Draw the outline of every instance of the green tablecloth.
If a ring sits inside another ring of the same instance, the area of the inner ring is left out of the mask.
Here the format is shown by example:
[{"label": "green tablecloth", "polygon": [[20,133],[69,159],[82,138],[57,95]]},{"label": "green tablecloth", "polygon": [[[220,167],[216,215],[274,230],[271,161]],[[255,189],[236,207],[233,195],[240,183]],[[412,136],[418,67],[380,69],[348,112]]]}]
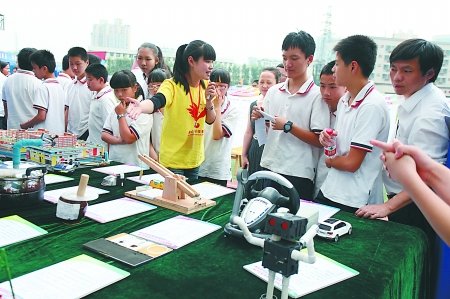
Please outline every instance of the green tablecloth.
[{"label": "green tablecloth", "polygon": [[[0,210],[0,217],[16,214],[47,230],[49,234],[7,247],[13,278],[84,253],[123,269],[132,273],[128,278],[92,294],[88,298],[257,298],[266,291],[266,283],[244,270],[242,266],[262,259],[262,249],[248,244],[243,240],[224,236],[222,230],[218,231],[177,250],[140,266],[133,268],[83,249],[81,244],[94,239],[111,236],[123,232],[128,233],[172,217],[179,214],[170,210],[160,208],[141,214],[104,224],[85,218],[78,225],[64,225],[55,216],[56,205],[43,202],[36,207],[17,210]],[[363,220],[344,212],[339,212],[336,217],[349,222],[353,225],[352,235],[343,237],[336,243],[315,237],[316,251],[360,272],[357,276],[308,295],[303,298],[426,298],[427,287],[423,282],[427,275],[426,270],[428,247],[425,234],[416,228],[390,222]],[[207,212],[202,211],[189,216],[224,226],[229,221],[234,194],[217,199],[217,206]],[[109,190],[111,192],[101,196],[95,203],[122,197],[124,191],[133,190],[137,184],[127,179],[124,187],[101,187],[100,183],[105,174],[86,170],[78,170],[74,175],[77,179],[82,172],[90,175],[89,185]],[[76,185],[78,180],[69,182],[47,185],[47,190]],[[2,272],[0,282],[6,278]],[[280,293],[276,290],[275,294],[280,298]]]}]

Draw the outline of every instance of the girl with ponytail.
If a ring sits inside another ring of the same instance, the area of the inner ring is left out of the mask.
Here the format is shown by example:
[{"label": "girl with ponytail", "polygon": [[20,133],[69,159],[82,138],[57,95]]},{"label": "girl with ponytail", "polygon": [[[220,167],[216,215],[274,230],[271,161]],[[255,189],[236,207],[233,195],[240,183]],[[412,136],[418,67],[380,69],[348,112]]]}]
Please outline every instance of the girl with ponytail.
[{"label": "girl with ponytail", "polygon": [[198,179],[198,169],[204,158],[204,132],[205,124],[211,125],[216,117],[213,101],[217,98],[217,93],[215,83],[209,81],[216,55],[214,48],[210,45],[200,40],[196,40],[186,44],[182,45],[177,49],[175,61],[173,68],[173,77],[164,81],[155,95],[149,99],[141,102],[133,101],[134,107],[130,113],[130,117],[136,117],[141,113],[152,113],[164,107],[164,118],[162,127],[159,162],[173,172],[194,180]]}]

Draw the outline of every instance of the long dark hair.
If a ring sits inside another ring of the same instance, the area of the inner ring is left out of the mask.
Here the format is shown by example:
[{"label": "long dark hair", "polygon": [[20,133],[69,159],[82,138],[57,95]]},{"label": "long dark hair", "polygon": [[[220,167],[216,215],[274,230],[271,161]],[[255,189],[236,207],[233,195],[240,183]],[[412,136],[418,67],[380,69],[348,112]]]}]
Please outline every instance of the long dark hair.
[{"label": "long dark hair", "polygon": [[[198,61],[202,56],[206,60],[216,60],[216,54],[214,48],[210,45],[200,40],[196,40],[187,44],[183,44],[177,49],[176,56],[173,68],[173,74],[174,82],[178,84],[179,82],[184,88],[187,95],[190,89],[189,84],[187,80],[186,75],[189,71],[188,57],[190,56],[195,60],[193,61]],[[200,82],[203,88],[205,88],[205,84],[202,79]]]}]

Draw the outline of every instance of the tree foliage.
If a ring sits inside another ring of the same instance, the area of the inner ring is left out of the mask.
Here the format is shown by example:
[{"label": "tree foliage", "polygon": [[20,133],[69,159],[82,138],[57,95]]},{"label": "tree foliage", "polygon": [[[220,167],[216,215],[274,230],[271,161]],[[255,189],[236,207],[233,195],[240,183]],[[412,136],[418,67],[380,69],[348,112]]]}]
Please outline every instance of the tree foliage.
[{"label": "tree foliage", "polygon": [[111,75],[118,71],[126,69],[130,70],[132,66],[134,61],[132,58],[115,58],[111,59],[108,59],[107,62],[107,66],[108,74]]}]

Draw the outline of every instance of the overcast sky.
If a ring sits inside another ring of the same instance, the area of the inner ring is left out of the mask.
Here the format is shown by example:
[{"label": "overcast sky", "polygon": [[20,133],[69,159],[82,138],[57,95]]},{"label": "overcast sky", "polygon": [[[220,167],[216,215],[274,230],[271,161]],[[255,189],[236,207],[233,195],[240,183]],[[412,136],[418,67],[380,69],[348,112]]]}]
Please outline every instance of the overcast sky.
[{"label": "overcast sky", "polygon": [[46,48],[54,53],[57,58],[62,57],[71,46],[82,46],[89,50],[92,25],[102,20],[122,19],[124,23],[131,26],[131,49],[136,49],[143,42],[151,42],[163,47],[176,48],[181,44],[196,39],[201,39],[213,45],[216,50],[218,59],[232,57],[238,61],[244,61],[247,57],[270,58],[281,58],[281,43],[286,34],[292,31],[305,30],[317,39],[323,30],[326,12],[330,7],[332,14],[332,35],[339,37],[357,34],[391,37],[395,33],[402,32],[428,39],[436,35],[450,35],[450,2],[446,0],[429,0],[422,2],[391,0],[364,1],[360,0],[320,0],[316,1],[288,0],[278,1],[264,0],[226,0],[221,1],[203,0],[177,0],[173,1],[161,0],[113,0],[107,1],[97,0],[77,0],[73,1],[59,0],[0,0],[0,14],[5,15],[5,30],[0,32],[0,50],[14,51],[24,47]]}]

